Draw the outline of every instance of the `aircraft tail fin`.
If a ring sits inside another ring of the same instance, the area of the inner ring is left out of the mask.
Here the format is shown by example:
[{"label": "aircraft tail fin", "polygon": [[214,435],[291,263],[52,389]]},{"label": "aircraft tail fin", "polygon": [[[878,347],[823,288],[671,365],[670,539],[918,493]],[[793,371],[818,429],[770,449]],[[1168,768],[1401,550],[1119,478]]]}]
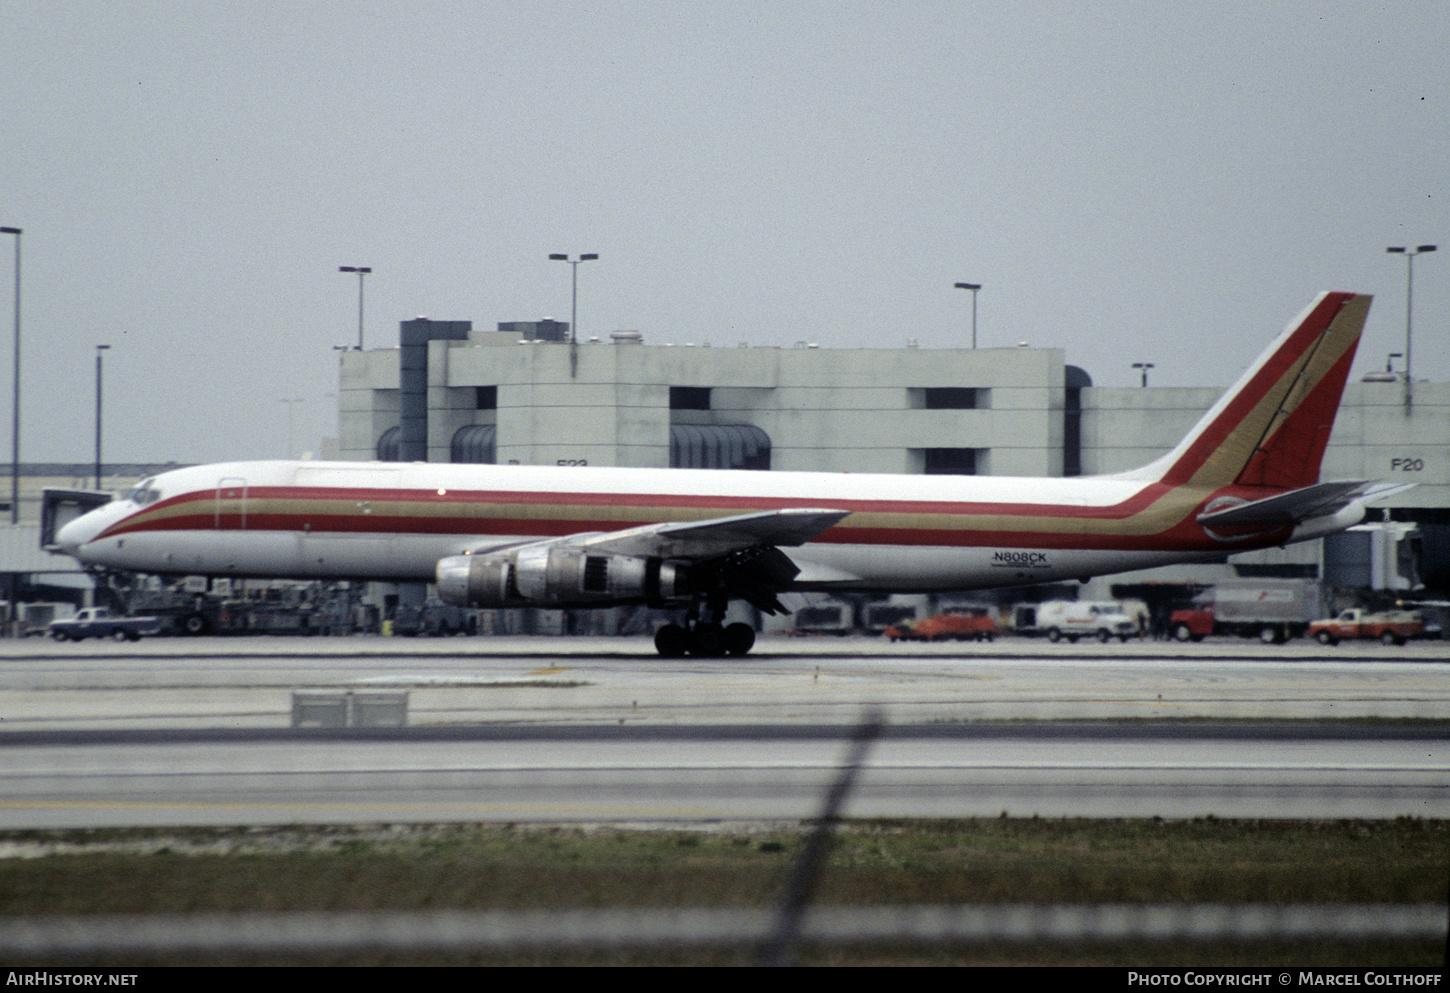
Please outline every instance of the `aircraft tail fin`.
[{"label": "aircraft tail fin", "polygon": [[1175,449],[1145,468],[1126,474],[1131,477],[1157,479],[1168,484],[1210,488],[1233,485],[1286,489],[1312,486],[1318,482],[1321,463],[1372,298],[1367,295],[1328,291],[1319,295],[1284,331],[1241,378],[1198,423]]}]

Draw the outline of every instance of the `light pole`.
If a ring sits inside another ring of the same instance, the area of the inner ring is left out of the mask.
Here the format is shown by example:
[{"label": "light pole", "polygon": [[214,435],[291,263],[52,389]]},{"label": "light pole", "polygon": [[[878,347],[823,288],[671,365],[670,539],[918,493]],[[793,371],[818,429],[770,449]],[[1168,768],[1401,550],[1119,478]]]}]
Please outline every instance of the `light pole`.
[{"label": "light pole", "polygon": [[12,524],[18,523],[19,487],[20,387],[21,329],[21,236],[24,229],[13,227],[0,227],[0,233],[15,235],[14,337],[12,431],[12,473],[11,518]]},{"label": "light pole", "polygon": [[577,260],[571,260],[567,254],[549,254],[549,260],[564,261],[572,266],[571,318],[570,329],[570,355],[571,377],[577,373],[577,275],[578,265],[586,261],[598,260],[598,254],[581,254]]},{"label": "light pole", "polygon": [[1405,405],[1407,412],[1412,405],[1412,316],[1413,294],[1413,263],[1415,255],[1437,251],[1437,245],[1419,245],[1414,250],[1403,246],[1386,248],[1387,253],[1404,255],[1407,261],[1407,297],[1406,320],[1405,376]]},{"label": "light pole", "polygon": [[357,350],[362,351],[364,343],[364,277],[373,271],[370,267],[339,266],[339,271],[346,273],[357,273],[359,281],[358,328],[358,339]]},{"label": "light pole", "polygon": [[102,465],[102,424],[103,376],[103,353],[112,346],[105,344],[96,345],[96,382],[95,447],[95,486],[97,491],[101,491]]},{"label": "light pole", "polygon": [[294,418],[293,413],[295,404],[301,403],[305,403],[305,398],[297,397],[299,398],[281,398],[280,402],[286,404],[288,408],[288,442],[286,458],[290,460],[294,457],[293,453],[294,449]]},{"label": "light pole", "polygon": [[[332,348],[339,353],[338,387],[340,391],[343,387],[343,370],[346,352],[350,350],[350,346],[342,345],[333,345]],[[342,434],[342,417],[340,405],[339,394],[328,394],[337,402],[333,404],[337,417],[337,427],[339,440]]]},{"label": "light pole", "polygon": [[1133,363],[1132,368],[1141,370],[1141,387],[1146,389],[1148,376],[1148,370],[1156,367],[1153,363]]},{"label": "light pole", "polygon": [[981,288],[981,284],[975,284],[963,282],[956,282],[953,287],[960,289],[969,290],[972,294],[972,348],[974,351],[977,347],[977,293]]}]

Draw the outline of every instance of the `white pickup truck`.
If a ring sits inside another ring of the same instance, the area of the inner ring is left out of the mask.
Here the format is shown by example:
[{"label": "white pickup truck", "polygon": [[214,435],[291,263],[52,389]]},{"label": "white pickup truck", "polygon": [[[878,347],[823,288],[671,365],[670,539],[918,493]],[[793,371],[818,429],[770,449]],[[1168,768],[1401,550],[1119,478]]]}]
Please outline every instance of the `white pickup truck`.
[{"label": "white pickup truck", "polygon": [[138,641],[144,635],[155,634],[160,627],[156,617],[124,617],[112,616],[106,607],[93,607],[80,610],[74,618],[52,621],[48,627],[49,636],[58,641],[81,641],[88,637],[110,637],[116,640]]}]

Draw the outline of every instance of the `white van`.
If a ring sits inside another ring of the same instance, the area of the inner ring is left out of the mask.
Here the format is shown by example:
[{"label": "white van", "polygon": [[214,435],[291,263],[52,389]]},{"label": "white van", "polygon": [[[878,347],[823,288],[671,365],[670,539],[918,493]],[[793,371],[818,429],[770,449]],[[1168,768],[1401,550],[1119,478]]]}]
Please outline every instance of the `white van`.
[{"label": "white van", "polygon": [[1125,613],[1121,605],[1115,602],[1068,601],[1058,600],[1035,605],[1021,604],[1014,611],[1014,628],[1018,634],[1045,635],[1052,643],[1065,639],[1073,643],[1083,637],[1094,637],[1103,642],[1116,638],[1124,642],[1141,634],[1140,625]]}]

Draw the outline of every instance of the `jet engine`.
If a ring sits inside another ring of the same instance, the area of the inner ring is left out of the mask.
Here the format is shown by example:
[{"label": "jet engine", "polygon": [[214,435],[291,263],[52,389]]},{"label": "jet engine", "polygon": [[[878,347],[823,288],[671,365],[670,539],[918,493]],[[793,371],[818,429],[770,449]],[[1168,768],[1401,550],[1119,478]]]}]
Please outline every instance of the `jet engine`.
[{"label": "jet engine", "polygon": [[438,561],[436,576],[439,597],[445,602],[460,606],[502,607],[515,606],[560,606],[644,601],[658,603],[688,596],[688,564],[658,558],[589,553],[582,548],[551,542],[480,554],[451,556]]}]

